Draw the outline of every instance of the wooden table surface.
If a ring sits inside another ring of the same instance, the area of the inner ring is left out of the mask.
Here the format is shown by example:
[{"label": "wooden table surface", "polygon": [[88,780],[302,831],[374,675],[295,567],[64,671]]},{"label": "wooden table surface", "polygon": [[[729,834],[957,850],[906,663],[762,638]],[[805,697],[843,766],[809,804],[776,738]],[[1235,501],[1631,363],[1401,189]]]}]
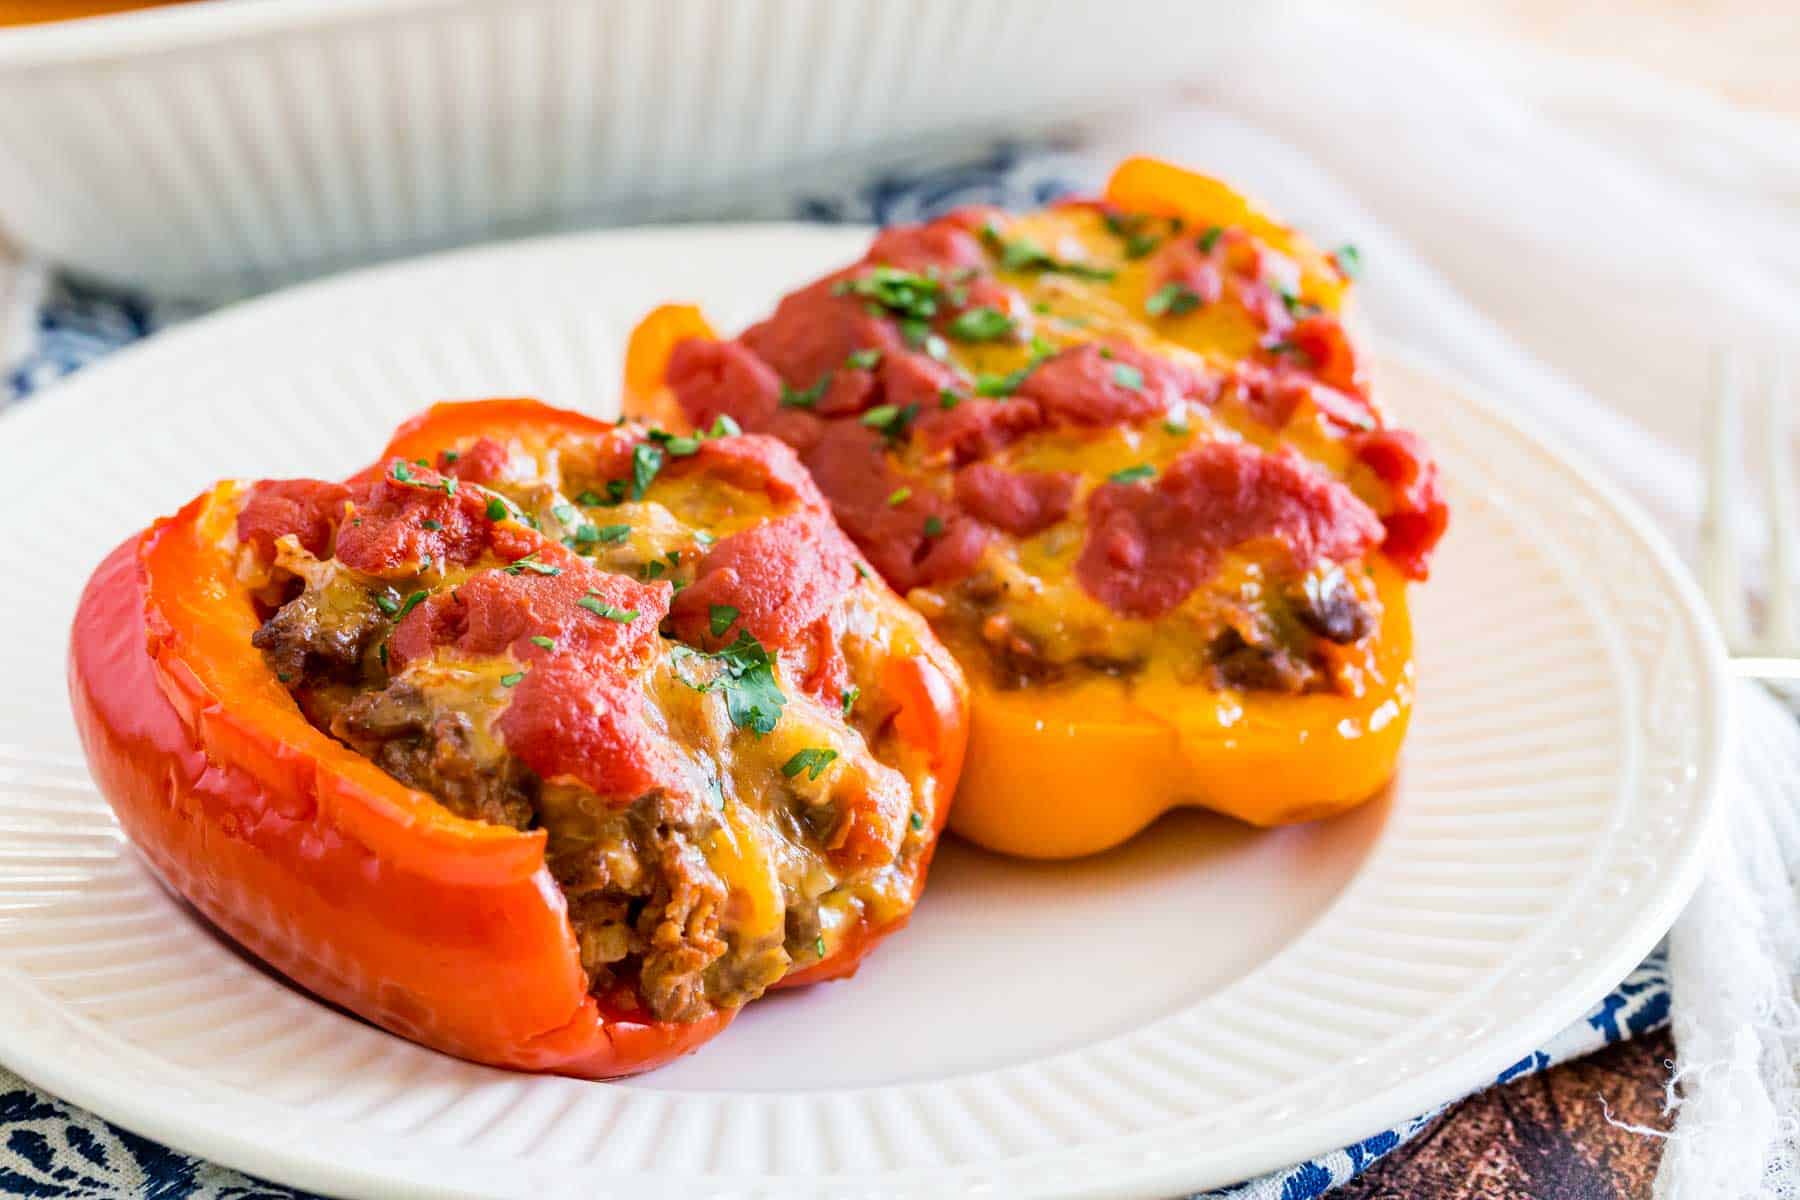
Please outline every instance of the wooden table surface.
[{"label": "wooden table surface", "polygon": [[1608,1109],[1616,1122],[1667,1130],[1662,1101],[1673,1051],[1667,1031],[1661,1031],[1471,1097],[1452,1108],[1437,1124],[1331,1197],[1349,1200],[1648,1200],[1663,1142],[1652,1135],[1622,1129],[1607,1120]]}]

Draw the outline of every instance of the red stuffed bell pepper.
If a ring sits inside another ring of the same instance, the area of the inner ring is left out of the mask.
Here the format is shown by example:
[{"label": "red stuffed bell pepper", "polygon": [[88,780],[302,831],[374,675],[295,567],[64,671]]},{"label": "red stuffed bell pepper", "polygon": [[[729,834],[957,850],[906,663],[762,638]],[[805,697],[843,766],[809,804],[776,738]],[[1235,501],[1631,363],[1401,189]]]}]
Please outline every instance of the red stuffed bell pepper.
[{"label": "red stuffed bell pepper", "polygon": [[70,669],[73,705],[95,777],[128,834],[169,884],[242,944],[310,990],[408,1038],[478,1062],[598,1078],[646,1070],[697,1047],[767,988],[847,975],[876,941],[902,926],[918,898],[961,762],[967,699],[960,672],[920,619],[864,570],[791,454],[770,439],[730,435],[659,439],[522,400],[440,407],[402,428],[381,464],[346,484],[304,480],[222,484],[115,550],[89,581],[74,624]]}]

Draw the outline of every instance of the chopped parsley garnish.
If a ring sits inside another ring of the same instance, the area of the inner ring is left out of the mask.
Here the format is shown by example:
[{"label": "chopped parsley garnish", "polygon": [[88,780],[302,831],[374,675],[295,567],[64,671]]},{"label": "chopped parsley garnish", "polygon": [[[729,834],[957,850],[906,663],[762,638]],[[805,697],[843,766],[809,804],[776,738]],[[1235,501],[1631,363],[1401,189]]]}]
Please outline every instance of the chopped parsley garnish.
[{"label": "chopped parsley garnish", "polygon": [[278,681],[284,684],[291,682],[291,674],[284,671],[277,671],[277,677]]},{"label": "chopped parsley garnish", "polygon": [[581,505],[590,507],[603,505],[603,499],[599,494],[591,490],[585,490],[576,497],[576,502]]},{"label": "chopped parsley garnish", "polygon": [[962,341],[973,342],[993,341],[1009,336],[1016,327],[1016,322],[1011,316],[995,308],[983,306],[967,310],[957,315],[950,323],[948,328],[951,335]]},{"label": "chopped parsley garnish", "polygon": [[403,618],[428,597],[428,592],[424,590],[416,590],[408,595],[398,611],[398,618]]},{"label": "chopped parsley garnish", "polygon": [[923,535],[928,538],[935,538],[943,533],[945,528],[943,520],[934,514],[926,518],[923,524]]},{"label": "chopped parsley garnish", "polygon": [[574,521],[577,514],[575,508],[569,504],[560,502],[552,506],[552,515],[556,517],[559,522],[569,523]]},{"label": "chopped parsley garnish", "polygon": [[789,758],[781,769],[785,777],[794,778],[804,771],[808,774],[808,779],[816,781],[830,763],[838,757],[837,750],[822,748],[807,748],[799,751]]},{"label": "chopped parsley garnish", "polygon": [[918,404],[910,404],[902,408],[888,403],[868,409],[861,418],[861,424],[880,430],[889,441],[898,441],[904,438],[918,414]]},{"label": "chopped parsley garnish", "polygon": [[447,496],[455,496],[457,492],[458,482],[455,478],[446,478],[442,480],[442,485]]},{"label": "chopped parsley garnish", "polygon": [[707,436],[714,439],[741,435],[743,431],[737,422],[729,414],[720,413],[715,417],[715,421],[707,432]]},{"label": "chopped parsley garnish", "polygon": [[592,595],[581,597],[577,602],[579,606],[606,619],[622,623],[628,623],[635,620],[639,614],[637,610],[621,609]]},{"label": "chopped parsley garnish", "polygon": [[1353,244],[1345,244],[1337,249],[1333,255],[1340,271],[1346,279],[1354,280],[1360,277],[1363,265],[1359,249]]},{"label": "chopped parsley garnish", "polygon": [[916,831],[923,830],[925,823],[923,815],[915,811],[910,816],[910,824],[912,829]]},{"label": "chopped parsley garnish", "polygon": [[1003,375],[977,374],[975,381],[975,391],[978,396],[993,398],[1008,396],[1014,393],[1029,375],[1035,364],[1030,364]]},{"label": "chopped parsley garnish", "polygon": [[528,639],[535,645],[546,650],[556,650],[556,641],[548,636],[541,635],[533,635]]},{"label": "chopped parsley garnish", "polygon": [[1304,347],[1284,339],[1278,339],[1267,344],[1263,347],[1266,352],[1275,355],[1281,355],[1311,362],[1311,355]]},{"label": "chopped parsley garnish", "polygon": [[860,695],[860,686],[852,684],[842,693],[842,707],[843,713],[847,718]]},{"label": "chopped parsley garnish", "polygon": [[846,360],[846,365],[852,369],[872,370],[879,364],[882,358],[882,351],[876,348],[867,348],[857,350],[849,355]]},{"label": "chopped parsley garnish", "polygon": [[1145,257],[1154,251],[1161,243],[1163,239],[1160,235],[1139,232],[1128,235],[1125,242],[1125,252],[1128,258],[1137,259]]},{"label": "chopped parsley garnish", "polygon": [[704,530],[695,530],[693,535],[696,542],[702,546],[710,546],[714,544],[717,539],[715,535],[708,531]]},{"label": "chopped parsley garnish", "polygon": [[583,533],[592,529],[592,538],[583,540],[591,540],[609,544],[618,544],[626,541],[631,532],[631,526],[627,524],[611,524],[605,526],[595,527],[590,525],[583,527]]},{"label": "chopped parsley garnish", "polygon": [[1142,391],[1144,384],[1144,377],[1141,369],[1134,365],[1121,363],[1113,365],[1112,378],[1118,386],[1134,391]]},{"label": "chopped parsley garnish", "polygon": [[504,569],[507,574],[518,576],[527,571],[544,576],[555,576],[561,574],[561,568],[537,560],[537,553],[535,551],[511,563]]},{"label": "chopped parsley garnish", "polygon": [[953,409],[960,403],[962,398],[953,389],[945,388],[939,392],[939,407],[946,410]]},{"label": "chopped parsley garnish", "polygon": [[1168,433],[1179,436],[1189,432],[1189,414],[1184,405],[1172,411],[1163,423],[1163,429]]},{"label": "chopped parsley garnish", "polygon": [[496,496],[488,501],[485,512],[488,519],[495,521],[501,520],[507,517],[509,510],[505,502]]},{"label": "chopped parsley garnish", "polygon": [[1200,307],[1201,301],[1197,292],[1183,283],[1173,281],[1164,284],[1149,296],[1145,304],[1146,314],[1155,317],[1184,315]]},{"label": "chopped parsley garnish", "polygon": [[385,641],[378,645],[377,650],[377,656],[380,663],[384,670],[388,667],[389,659],[388,648]]},{"label": "chopped parsley garnish", "polygon": [[441,458],[446,465],[453,464],[459,460],[462,452],[455,450],[445,450],[441,452]]},{"label": "chopped parsley garnish", "polygon": [[796,390],[784,383],[781,385],[780,406],[794,408],[812,408],[829,388],[832,378],[828,372],[810,387],[803,390]]},{"label": "chopped parsley garnish", "polygon": [[373,603],[384,613],[391,616],[397,614],[399,610],[399,602],[391,595],[385,592],[378,592],[373,595]]},{"label": "chopped parsley garnish", "polygon": [[856,572],[860,578],[866,580],[871,577],[870,573],[866,565],[860,561],[856,561],[854,565]]},{"label": "chopped parsley garnish", "polygon": [[410,469],[404,461],[396,461],[393,466],[393,475],[396,480],[405,483],[413,482],[413,476]]},{"label": "chopped parsley garnish", "polygon": [[825,940],[822,934],[815,939],[815,950],[818,958],[823,959],[827,954]]},{"label": "chopped parsley garnish", "polygon": [[1001,269],[1022,272],[1037,271],[1068,274],[1081,278],[1109,282],[1117,276],[1115,270],[1089,264],[1058,259],[1036,243],[1027,238],[1005,239],[993,225],[983,227],[982,236],[984,241],[999,254]]},{"label": "chopped parsley garnish", "polygon": [[435,519],[427,518],[421,521],[421,528],[430,531],[438,531],[443,528],[442,523]]},{"label": "chopped parsley garnish", "polygon": [[709,612],[709,625],[713,636],[718,637],[723,636],[740,614],[736,607],[728,605],[711,605]]},{"label": "chopped parsley garnish", "polygon": [[524,672],[514,672],[501,676],[499,682],[504,687],[510,688],[521,682],[524,678]]},{"label": "chopped parsley garnish", "polygon": [[672,550],[665,553],[665,557],[671,567],[679,567],[681,559],[681,552],[678,550]]},{"label": "chopped parsley garnish", "polygon": [[912,495],[912,489],[908,486],[903,485],[890,493],[886,500],[887,505],[896,507],[905,503]]},{"label": "chopped parsley garnish", "polygon": [[649,486],[663,466],[665,461],[663,450],[651,442],[643,442],[634,447],[632,457],[631,500],[642,500]]},{"label": "chopped parsley garnish", "polygon": [[431,570],[433,562],[432,556],[428,553],[421,553],[419,561],[418,571],[422,574]]},{"label": "chopped parsley garnish", "polygon": [[1210,254],[1224,231],[1221,226],[1214,225],[1208,228],[1196,241],[1197,247],[1204,253]]},{"label": "chopped parsley garnish", "polygon": [[659,560],[653,560],[640,567],[640,575],[647,580],[654,580],[660,578],[667,569],[667,565]]},{"label": "chopped parsley garnish", "polygon": [[834,295],[855,295],[897,316],[925,321],[936,315],[943,284],[936,278],[888,266],[875,266],[861,276],[840,281],[831,288]]},{"label": "chopped parsley garnish", "polygon": [[1118,484],[1129,484],[1153,478],[1156,473],[1155,468],[1148,464],[1138,464],[1112,473],[1108,477],[1110,482]]},{"label": "chopped parsley garnish", "polygon": [[677,661],[691,657],[710,659],[720,664],[721,673],[711,682],[696,684],[677,673],[684,683],[700,691],[722,691],[725,696],[728,717],[735,727],[750,730],[759,735],[769,733],[776,725],[787,701],[774,677],[773,662],[759,641],[746,630],[740,629],[737,639],[728,647],[709,653],[678,644],[670,651]]}]

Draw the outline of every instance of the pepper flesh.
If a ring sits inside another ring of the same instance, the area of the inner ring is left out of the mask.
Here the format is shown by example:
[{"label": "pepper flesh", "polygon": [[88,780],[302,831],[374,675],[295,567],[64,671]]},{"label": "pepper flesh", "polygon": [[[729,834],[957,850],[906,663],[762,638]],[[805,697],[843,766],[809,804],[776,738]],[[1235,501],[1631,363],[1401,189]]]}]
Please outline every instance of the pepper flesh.
[{"label": "pepper flesh", "polygon": [[[1167,679],[1126,681],[1103,673],[1041,686],[1003,687],[980,667],[986,649],[957,639],[942,623],[937,629],[969,669],[972,705],[969,758],[951,822],[951,829],[993,850],[1027,857],[1061,859],[1099,852],[1125,841],[1172,807],[1213,809],[1254,825],[1271,826],[1326,817],[1362,803],[1378,793],[1394,773],[1414,697],[1406,576],[1422,577],[1421,562],[1392,559],[1378,550],[1366,562],[1382,615],[1374,646],[1353,695],[1220,693]],[[1125,210],[1182,218],[1189,228],[1238,227],[1279,247],[1294,258],[1308,293],[1333,310],[1346,299],[1342,273],[1323,255],[1222,183],[1154,159],[1133,159],[1119,165],[1104,200]],[[631,340],[626,372],[626,412],[667,415],[681,409],[666,381],[670,356],[683,337],[714,337],[695,309],[668,304],[649,315]],[[1354,359],[1340,364],[1344,386],[1364,391]]]},{"label": "pepper flesh", "polygon": [[[603,1079],[650,1069],[696,1048],[728,1025],[736,1009],[718,1008],[692,1023],[646,1021],[634,995],[590,995],[562,893],[545,863],[545,834],[462,819],[309,724],[249,639],[260,622],[248,588],[239,578],[228,536],[243,489],[226,482],[119,546],[97,569],[82,595],[72,632],[68,680],[77,723],[94,775],[127,833],[166,882],[236,940],[307,989],[415,1041],[463,1058],[518,1069]],[[897,598],[890,603],[925,635],[923,652],[887,665],[925,678],[895,722],[940,740],[917,744],[942,790],[939,825],[955,785],[967,728],[965,692],[954,662]],[[441,444],[465,433],[505,428],[605,432],[606,424],[523,400],[441,407],[401,428],[394,445]],[[904,922],[847,933],[831,957],[789,977],[787,985],[850,974],[870,948]]]}]

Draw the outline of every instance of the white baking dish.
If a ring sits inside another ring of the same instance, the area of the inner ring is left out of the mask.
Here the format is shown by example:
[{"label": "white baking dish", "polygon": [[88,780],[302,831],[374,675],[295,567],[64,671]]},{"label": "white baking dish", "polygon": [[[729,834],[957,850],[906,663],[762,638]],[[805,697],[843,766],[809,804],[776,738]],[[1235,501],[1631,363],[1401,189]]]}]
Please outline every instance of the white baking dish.
[{"label": "white baking dish", "polygon": [[179,293],[223,293],[362,260],[505,232],[728,211],[732,197],[862,158],[1005,129],[1028,129],[1179,80],[1198,78],[1246,17],[1222,0],[209,0],[125,15],[0,31],[0,230],[22,247],[100,277]]}]

